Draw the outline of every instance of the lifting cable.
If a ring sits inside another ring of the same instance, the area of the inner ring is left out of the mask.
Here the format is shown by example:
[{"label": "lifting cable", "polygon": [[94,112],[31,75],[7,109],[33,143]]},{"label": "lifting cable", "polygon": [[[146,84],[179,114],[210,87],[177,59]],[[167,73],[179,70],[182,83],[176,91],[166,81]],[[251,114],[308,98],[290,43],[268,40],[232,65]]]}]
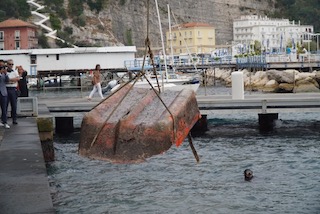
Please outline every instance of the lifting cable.
[{"label": "lifting cable", "polygon": [[[109,98],[124,87],[130,83],[133,82],[129,89],[116,106],[99,129],[95,136],[94,137],[90,145],[90,150],[92,147],[96,142],[97,138],[100,134],[103,128],[107,122],[111,117],[123,101],[129,93],[137,81],[142,77],[144,77],[161,102],[169,113],[171,115],[173,123],[173,142],[175,142],[176,136],[176,131],[175,120],[173,115],[166,104],[164,102],[160,96],[160,88],[158,80],[156,73],[155,64],[153,58],[153,53],[150,46],[149,31],[149,22],[150,0],[147,0],[147,36],[145,40],[145,52],[143,60],[142,69],[133,79],[124,84],[120,87],[113,93],[98,103],[93,109],[100,105],[104,101]],[[145,70],[144,70],[146,58],[146,56],[148,53],[151,60],[153,68],[153,73],[155,74],[159,91],[159,92],[155,89],[149,80],[145,75]],[[119,133],[120,124],[120,120],[116,126],[117,127],[115,133]],[[113,148],[114,152],[115,155],[116,152],[116,147],[117,141],[115,141],[115,144]],[[117,136],[114,137],[117,138]]]}]

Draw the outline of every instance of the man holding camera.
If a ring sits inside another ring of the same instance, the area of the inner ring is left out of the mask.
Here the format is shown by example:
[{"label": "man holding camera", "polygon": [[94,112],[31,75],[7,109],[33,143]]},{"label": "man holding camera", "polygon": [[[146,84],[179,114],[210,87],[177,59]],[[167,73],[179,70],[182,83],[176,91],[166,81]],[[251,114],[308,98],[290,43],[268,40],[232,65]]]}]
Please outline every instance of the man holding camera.
[{"label": "man holding camera", "polygon": [[7,124],[7,91],[6,84],[9,80],[9,76],[8,78],[6,67],[5,64],[3,60],[0,60],[0,97],[1,115],[1,119],[0,126],[3,126],[8,129],[11,127]]}]

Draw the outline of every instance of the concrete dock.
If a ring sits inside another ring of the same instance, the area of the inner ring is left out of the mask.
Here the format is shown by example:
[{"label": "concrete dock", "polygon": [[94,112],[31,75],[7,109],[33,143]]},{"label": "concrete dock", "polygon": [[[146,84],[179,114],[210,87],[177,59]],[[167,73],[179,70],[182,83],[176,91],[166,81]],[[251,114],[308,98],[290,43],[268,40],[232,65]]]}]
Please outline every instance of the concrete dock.
[{"label": "concrete dock", "polygon": [[27,117],[23,118],[18,118],[18,125],[12,125],[9,117],[8,122],[11,127],[10,129],[4,129],[4,127],[0,127],[0,213],[3,214],[46,213],[55,213],[51,199],[48,179],[39,136],[37,127],[36,118],[32,117]]}]

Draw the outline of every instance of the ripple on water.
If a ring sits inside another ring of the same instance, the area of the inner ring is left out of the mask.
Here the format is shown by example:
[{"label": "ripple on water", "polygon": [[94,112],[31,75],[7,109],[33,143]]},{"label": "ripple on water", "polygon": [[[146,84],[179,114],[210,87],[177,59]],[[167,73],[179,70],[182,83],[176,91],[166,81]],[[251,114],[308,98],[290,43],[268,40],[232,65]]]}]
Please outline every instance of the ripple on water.
[{"label": "ripple on water", "polygon": [[[179,149],[174,146],[164,154],[155,156],[140,164],[111,164],[107,162],[92,160],[82,157],[77,154],[79,135],[73,135],[71,139],[55,138],[56,161],[50,164],[48,171],[50,183],[52,189],[54,206],[58,213],[267,213],[320,213],[320,150],[319,146],[320,136],[319,129],[313,129],[314,125],[308,122],[315,120],[308,114],[309,119],[297,121],[291,118],[279,125],[279,129],[267,134],[259,133],[255,119],[246,116],[233,123],[231,118],[223,119],[210,123],[210,131],[201,137],[194,138],[194,144],[200,157],[200,163],[197,164],[186,141]],[[251,182],[245,182],[243,178],[243,171],[246,167],[252,169],[255,177]]]}]

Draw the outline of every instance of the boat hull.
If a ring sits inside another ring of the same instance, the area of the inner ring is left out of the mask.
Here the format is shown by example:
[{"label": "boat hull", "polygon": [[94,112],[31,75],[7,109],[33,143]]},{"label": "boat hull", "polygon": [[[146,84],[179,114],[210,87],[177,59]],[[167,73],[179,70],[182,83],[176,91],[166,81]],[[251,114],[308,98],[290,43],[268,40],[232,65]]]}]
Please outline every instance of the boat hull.
[{"label": "boat hull", "polygon": [[107,160],[113,162],[125,163],[140,162],[154,155],[160,154],[166,151],[174,144],[178,146],[182,143],[195,123],[201,118],[194,91],[189,89],[178,91],[173,91],[169,90],[160,94],[162,101],[166,104],[167,108],[162,104],[154,90],[131,87],[130,84],[120,89],[98,105],[84,116],[81,127],[81,136],[79,146],[79,154],[91,158],[96,159]]}]

